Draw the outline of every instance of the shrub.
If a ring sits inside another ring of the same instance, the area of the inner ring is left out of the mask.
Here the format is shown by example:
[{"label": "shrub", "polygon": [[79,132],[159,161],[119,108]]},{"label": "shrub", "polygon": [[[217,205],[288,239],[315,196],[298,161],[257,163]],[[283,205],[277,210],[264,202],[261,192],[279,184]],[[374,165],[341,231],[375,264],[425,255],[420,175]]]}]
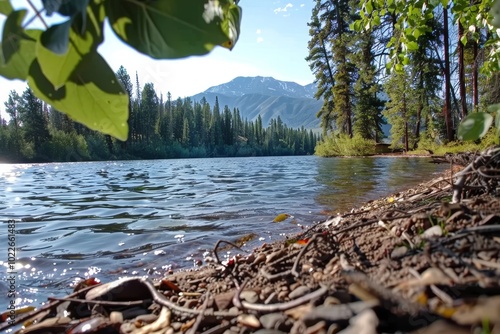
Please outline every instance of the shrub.
[{"label": "shrub", "polygon": [[366,156],[375,154],[376,141],[362,138],[359,134],[351,138],[345,134],[330,134],[317,144],[315,150],[315,154],[323,157],[340,156]]}]

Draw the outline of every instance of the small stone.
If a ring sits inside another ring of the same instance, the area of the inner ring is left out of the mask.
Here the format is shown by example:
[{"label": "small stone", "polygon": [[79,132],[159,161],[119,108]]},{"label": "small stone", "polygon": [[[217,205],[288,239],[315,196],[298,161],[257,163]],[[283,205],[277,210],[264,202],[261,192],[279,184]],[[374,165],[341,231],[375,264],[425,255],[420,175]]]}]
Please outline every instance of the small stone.
[{"label": "small stone", "polygon": [[253,252],[252,255],[251,253],[248,257],[247,255],[245,262],[248,264],[250,264],[254,262],[256,258]]},{"label": "small stone", "polygon": [[326,331],[326,322],[324,321],[320,321],[318,322],[312,326],[308,327],[306,331],[306,334],[316,334],[325,333]]},{"label": "small stone", "polygon": [[259,318],[260,322],[264,328],[269,329],[276,329],[287,320],[287,317],[282,313],[269,313],[271,314],[266,314],[262,316]]},{"label": "small stone", "polygon": [[110,313],[109,318],[112,324],[113,323],[122,323],[123,321],[123,314],[120,312],[114,311]]},{"label": "small stone", "polygon": [[486,261],[490,261],[497,253],[496,251],[481,251],[477,253],[477,257],[481,259]]},{"label": "small stone", "polygon": [[314,272],[312,275],[312,276],[316,281],[320,281],[322,280],[324,275],[323,274],[322,272],[316,271],[318,272]]},{"label": "small stone", "polygon": [[282,249],[281,250],[274,252],[268,255],[267,255],[265,263],[268,264],[281,257],[285,255],[286,255],[286,251]]},{"label": "small stone", "polygon": [[289,292],[288,294],[288,291],[280,291],[278,294],[278,300],[285,300],[288,296]]},{"label": "small stone", "polygon": [[390,258],[391,256],[391,259],[397,259],[401,258],[407,254],[408,250],[409,249],[405,246],[400,246],[400,247],[393,248],[395,249],[391,252]]},{"label": "small stone", "polygon": [[143,323],[149,324],[157,320],[158,319],[158,315],[152,314],[144,314],[136,317],[135,320],[138,321],[145,322]]},{"label": "small stone", "polygon": [[330,296],[329,296],[327,297],[326,297],[324,302],[323,305],[328,306],[333,305],[337,305],[341,304],[340,300],[334,297]]},{"label": "small stone", "polygon": [[307,294],[308,292],[309,294],[310,290],[307,286],[300,286],[294,290],[289,294],[289,298],[291,299],[295,299]]},{"label": "small stone", "polygon": [[190,300],[186,300],[184,304],[184,307],[189,308],[195,308],[199,303],[197,299],[188,299]]},{"label": "small stone", "polygon": [[173,322],[171,325],[171,326],[175,331],[179,331],[182,325],[182,323],[180,322]]},{"label": "small stone", "polygon": [[434,226],[428,229],[423,232],[422,237],[424,239],[429,239],[442,236],[443,234],[443,232],[441,226],[437,225]]},{"label": "small stone", "polygon": [[252,290],[243,290],[245,291],[241,292],[240,297],[241,299],[246,301],[250,303],[257,303],[259,299],[257,292],[256,292]]},{"label": "small stone", "polygon": [[262,253],[258,255],[252,263],[252,265],[257,265],[266,261],[266,255]]},{"label": "small stone", "polygon": [[237,317],[237,322],[241,325],[252,328],[257,328],[261,327],[261,323],[260,322],[255,315],[249,314],[242,314]]}]

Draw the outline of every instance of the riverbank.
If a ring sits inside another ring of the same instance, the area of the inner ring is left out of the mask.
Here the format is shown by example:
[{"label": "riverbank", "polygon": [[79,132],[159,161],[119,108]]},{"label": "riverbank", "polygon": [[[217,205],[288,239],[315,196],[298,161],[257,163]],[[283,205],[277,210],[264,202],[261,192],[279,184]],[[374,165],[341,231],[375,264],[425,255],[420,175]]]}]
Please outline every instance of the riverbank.
[{"label": "riverbank", "polygon": [[[40,328],[65,328],[82,321],[79,326],[125,333],[318,333],[359,333],[398,332],[436,333],[439,329],[443,332],[467,333],[480,328],[486,333],[500,330],[500,189],[497,178],[500,162],[498,150],[474,158],[474,163],[461,171],[447,174],[408,190],[369,202],[349,212],[334,216],[284,241],[262,245],[249,254],[222,241],[215,249],[213,263],[198,270],[177,272],[154,284],[146,280],[135,278],[94,286],[79,291],[64,300],[53,301],[46,309],[53,312],[39,312],[28,317],[38,319]],[[70,311],[71,319],[65,316],[64,311]],[[217,258],[224,260],[223,264],[217,263]],[[22,315],[16,321],[27,320]]]}]

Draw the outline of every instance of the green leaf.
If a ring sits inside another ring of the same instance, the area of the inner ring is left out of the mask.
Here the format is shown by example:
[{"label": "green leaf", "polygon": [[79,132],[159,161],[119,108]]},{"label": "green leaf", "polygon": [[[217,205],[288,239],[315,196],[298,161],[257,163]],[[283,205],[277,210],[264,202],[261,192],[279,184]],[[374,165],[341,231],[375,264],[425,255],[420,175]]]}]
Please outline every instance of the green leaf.
[{"label": "green leaf", "polygon": [[460,41],[465,47],[467,43],[468,38],[467,40],[467,35],[465,34],[460,38]]},{"label": "green leaf", "polygon": [[6,16],[10,14],[13,10],[13,9],[12,5],[11,5],[9,0],[0,0],[0,14],[6,15]]},{"label": "green leaf", "polygon": [[27,12],[26,10],[20,10],[11,12],[4,23],[2,38],[2,42],[3,62],[7,63],[14,54],[20,49],[20,45],[22,40],[34,40],[27,34],[26,34],[22,26],[22,22]]},{"label": "green leaf", "polygon": [[500,134],[500,110],[498,110],[495,116],[495,125],[497,129],[497,134]]},{"label": "green leaf", "polygon": [[492,5],[490,12],[489,11],[491,18],[491,24],[498,28],[500,28],[500,0],[495,0]]},{"label": "green leaf", "polygon": [[57,54],[62,55],[68,51],[69,38],[69,34],[71,26],[71,20],[58,24],[53,25],[43,32],[40,40],[42,45],[46,48]]},{"label": "green leaf", "polygon": [[38,62],[43,73],[47,79],[51,82],[55,89],[62,87],[66,82],[82,59],[82,57],[97,48],[96,44],[92,35],[88,32],[82,37],[71,29],[69,32],[69,38],[71,42],[66,53],[62,54],[57,54],[46,48],[41,42],[37,43],[36,53]]},{"label": "green leaf", "polygon": [[408,42],[407,45],[408,50],[413,51],[418,50],[418,43],[414,42]]},{"label": "green leaf", "polygon": [[88,3],[88,0],[67,0],[63,1],[59,0],[42,0],[43,6],[46,11],[48,16],[49,16],[56,12],[62,15],[71,17],[76,15],[81,12],[84,12],[86,7]]},{"label": "green leaf", "polygon": [[241,14],[241,9],[230,0],[209,1],[203,0],[177,1],[154,1],[142,2],[130,0],[110,0],[105,2],[105,10],[112,28],[119,38],[139,51],[154,58],[178,58],[193,55],[200,55],[205,54],[212,50],[214,46],[219,45],[232,48],[238,39]]},{"label": "green leaf", "polygon": [[463,120],[459,125],[457,134],[459,139],[464,140],[477,140],[485,135],[492,124],[493,118],[490,114],[483,112],[478,112],[470,114],[466,117]]},{"label": "green leaf", "polygon": [[36,44],[35,40],[38,40],[42,32],[41,30],[26,30],[24,33],[31,38],[29,39],[21,39],[20,42],[18,51],[12,55],[8,62],[4,63],[2,60],[3,58],[1,43],[0,46],[0,75],[8,79],[14,79],[27,80],[29,68],[36,56],[35,52]]},{"label": "green leaf", "polygon": [[417,41],[418,39],[423,33],[423,31],[417,28],[416,27],[413,31],[413,36]]},{"label": "green leaf", "polygon": [[367,13],[367,14],[371,14],[373,10],[373,5],[371,1],[372,0],[367,0],[369,1],[366,1],[365,5],[365,9]]},{"label": "green leaf", "polygon": [[104,59],[96,51],[86,55],[75,70],[67,83],[59,89],[55,89],[48,79],[44,76],[39,63],[35,60],[30,68],[28,82],[35,95],[51,105],[58,110],[67,114],[76,121],[81,123],[92,129],[111,135],[121,140],[126,140],[128,132],[128,96],[123,89],[115,75]]},{"label": "green leaf", "polygon": [[487,110],[489,110],[487,111],[493,113],[497,112],[500,112],[500,102],[499,104],[495,104],[488,106]]}]

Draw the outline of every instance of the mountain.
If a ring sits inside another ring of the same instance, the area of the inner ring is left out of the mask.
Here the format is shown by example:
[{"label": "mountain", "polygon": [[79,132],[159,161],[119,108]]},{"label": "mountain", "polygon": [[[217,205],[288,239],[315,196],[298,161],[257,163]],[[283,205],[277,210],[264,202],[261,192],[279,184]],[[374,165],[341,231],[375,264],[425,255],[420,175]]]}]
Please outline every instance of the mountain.
[{"label": "mountain", "polygon": [[276,118],[280,116],[282,120],[288,127],[297,128],[303,126],[308,129],[316,129],[320,127],[320,121],[316,118],[316,114],[322,106],[322,102],[317,100],[313,97],[317,87],[313,84],[303,86],[294,82],[288,82],[277,80],[271,77],[259,77],[238,77],[227,83],[211,87],[204,92],[192,96],[192,100],[200,101],[204,96],[212,107],[217,96],[221,110],[227,105],[232,109],[238,108],[243,119],[247,119],[251,121],[255,121],[260,113],[264,125],[267,126],[272,118]]}]

